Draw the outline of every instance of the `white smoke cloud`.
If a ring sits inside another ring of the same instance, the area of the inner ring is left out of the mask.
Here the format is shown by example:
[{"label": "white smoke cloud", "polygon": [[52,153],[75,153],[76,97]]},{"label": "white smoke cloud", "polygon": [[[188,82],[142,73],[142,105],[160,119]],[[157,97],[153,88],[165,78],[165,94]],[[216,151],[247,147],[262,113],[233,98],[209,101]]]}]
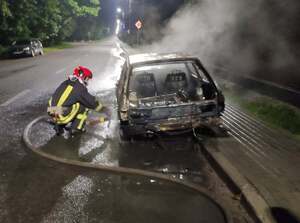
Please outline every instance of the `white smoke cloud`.
[{"label": "white smoke cloud", "polygon": [[221,54],[228,53],[223,49],[226,49],[226,45],[232,41],[232,30],[236,24],[236,20],[239,9],[238,10],[240,0],[230,0],[230,5],[227,1],[215,0],[208,1],[202,1],[195,5],[189,5],[181,9],[171,20],[163,32],[165,37],[159,42],[153,44],[150,48],[151,51],[160,52],[172,52],[176,51],[185,52],[198,55],[205,58],[214,56],[215,53]]},{"label": "white smoke cloud", "polygon": [[185,52],[199,56],[205,64],[212,66],[223,66],[230,69],[235,73],[250,75],[260,69],[264,68],[272,72],[273,77],[263,77],[277,81],[281,79],[280,75],[276,74],[276,70],[291,66],[295,67],[299,58],[295,57],[295,51],[291,42],[287,39],[289,30],[284,27],[294,27],[291,23],[300,8],[296,0],[285,2],[273,0],[199,0],[196,4],[188,5],[178,11],[169,22],[162,32],[164,37],[159,41],[151,45],[144,48],[145,51],[158,52]]}]

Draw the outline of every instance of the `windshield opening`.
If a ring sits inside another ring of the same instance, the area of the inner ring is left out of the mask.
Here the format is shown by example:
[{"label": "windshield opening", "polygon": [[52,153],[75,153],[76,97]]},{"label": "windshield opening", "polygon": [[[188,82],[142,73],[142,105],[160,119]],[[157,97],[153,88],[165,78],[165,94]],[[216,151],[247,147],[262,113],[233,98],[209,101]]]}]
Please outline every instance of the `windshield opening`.
[{"label": "windshield opening", "polygon": [[29,45],[30,44],[30,40],[20,40],[16,41],[14,45]]}]

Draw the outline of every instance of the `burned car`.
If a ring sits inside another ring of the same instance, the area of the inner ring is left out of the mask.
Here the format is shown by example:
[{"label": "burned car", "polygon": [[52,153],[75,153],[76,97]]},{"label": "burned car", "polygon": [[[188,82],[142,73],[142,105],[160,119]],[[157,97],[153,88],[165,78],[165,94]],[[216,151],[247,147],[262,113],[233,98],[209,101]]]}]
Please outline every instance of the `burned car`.
[{"label": "burned car", "polygon": [[138,54],[125,57],[126,61],[123,66],[121,75],[117,85],[118,116],[120,121],[121,135],[124,138],[142,134],[153,134],[163,132],[174,132],[190,130],[203,126],[220,124],[220,117],[224,109],[224,96],[198,58],[181,54]]}]

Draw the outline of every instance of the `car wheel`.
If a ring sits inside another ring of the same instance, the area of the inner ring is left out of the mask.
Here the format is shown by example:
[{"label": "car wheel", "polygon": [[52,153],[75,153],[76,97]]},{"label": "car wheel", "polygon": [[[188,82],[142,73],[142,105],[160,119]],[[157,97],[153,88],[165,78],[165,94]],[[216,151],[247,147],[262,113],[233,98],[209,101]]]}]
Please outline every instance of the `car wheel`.
[{"label": "car wheel", "polygon": [[121,128],[120,129],[120,133],[119,131],[120,139],[123,141],[130,141],[132,137],[131,137],[125,129]]},{"label": "car wheel", "polygon": [[128,121],[124,121],[120,120],[120,127],[119,131],[120,139],[124,141],[130,141],[132,137],[131,136],[128,132],[127,129],[128,125]]},{"label": "car wheel", "polygon": [[40,52],[41,57],[43,54],[44,56],[44,53],[42,49]]}]

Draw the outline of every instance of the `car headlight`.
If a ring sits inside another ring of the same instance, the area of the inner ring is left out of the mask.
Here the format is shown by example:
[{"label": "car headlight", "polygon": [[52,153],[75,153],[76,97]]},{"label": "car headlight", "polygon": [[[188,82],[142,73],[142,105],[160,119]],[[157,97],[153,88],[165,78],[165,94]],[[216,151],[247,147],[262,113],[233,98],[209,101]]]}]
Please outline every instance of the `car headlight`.
[{"label": "car headlight", "polygon": [[28,47],[23,48],[24,51],[29,51],[31,49]]}]

